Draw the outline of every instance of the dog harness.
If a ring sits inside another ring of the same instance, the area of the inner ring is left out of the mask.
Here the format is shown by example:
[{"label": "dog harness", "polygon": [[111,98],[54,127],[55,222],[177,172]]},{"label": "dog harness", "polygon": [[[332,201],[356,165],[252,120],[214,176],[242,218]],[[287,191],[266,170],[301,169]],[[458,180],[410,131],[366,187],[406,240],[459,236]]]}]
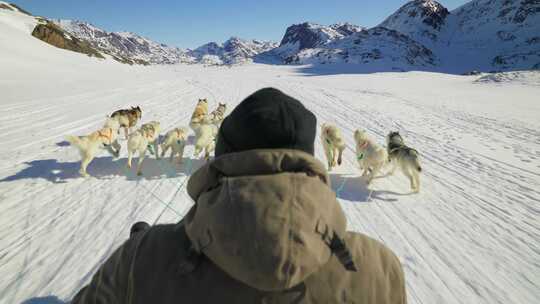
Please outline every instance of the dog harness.
[{"label": "dog harness", "polygon": [[97,130],[98,136],[98,137],[102,137],[108,140],[108,143],[109,145],[112,144],[112,136],[113,132],[112,128],[105,128],[98,131]]},{"label": "dog harness", "polygon": [[[358,147],[360,148],[358,149],[365,149],[368,145],[368,141],[364,141],[364,143]],[[357,155],[357,158],[358,160],[362,160],[364,158],[364,154],[363,153],[359,153],[361,154]]]}]

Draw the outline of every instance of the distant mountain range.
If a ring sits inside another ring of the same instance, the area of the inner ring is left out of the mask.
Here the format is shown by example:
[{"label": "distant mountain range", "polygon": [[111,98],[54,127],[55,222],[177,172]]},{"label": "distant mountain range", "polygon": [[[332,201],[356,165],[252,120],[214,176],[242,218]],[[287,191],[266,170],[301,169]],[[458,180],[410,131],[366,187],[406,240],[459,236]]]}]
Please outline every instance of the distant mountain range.
[{"label": "distant mountain range", "polygon": [[[407,3],[377,26],[370,29],[348,23],[343,23],[326,26],[307,22],[288,26],[280,43],[256,40],[246,40],[233,37],[223,43],[210,42],[193,50],[167,46],[130,32],[108,32],[85,22],[69,20],[49,20],[41,18],[52,30],[41,29],[35,36],[47,42],[53,41],[65,46],[67,43],[58,43],[59,35],[50,38],[51,32],[63,31],[83,44],[82,50],[91,48],[105,57],[109,56],[119,61],[132,64],[174,64],[178,63],[222,65],[239,64],[253,61],[277,64],[358,64],[376,70],[426,70],[459,73],[475,70],[483,71],[500,70],[540,69],[540,0],[474,0],[452,11],[434,0],[415,0]],[[0,9],[9,9],[10,5],[5,3]]]}]

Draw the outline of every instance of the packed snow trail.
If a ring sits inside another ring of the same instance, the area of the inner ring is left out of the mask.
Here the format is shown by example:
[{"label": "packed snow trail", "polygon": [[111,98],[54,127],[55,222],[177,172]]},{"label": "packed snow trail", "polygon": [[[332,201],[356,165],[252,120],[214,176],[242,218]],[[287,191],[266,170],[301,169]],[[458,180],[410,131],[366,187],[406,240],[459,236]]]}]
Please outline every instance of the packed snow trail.
[{"label": "packed snow trail", "polygon": [[[97,85],[72,76],[69,93],[47,91],[47,97],[37,98],[34,92],[20,92],[11,86],[3,98],[0,114],[0,196],[0,303],[20,303],[30,299],[51,296],[67,301],[89,280],[99,266],[128,236],[130,226],[137,221],[168,223],[178,221],[193,204],[185,192],[186,178],[203,163],[191,157],[193,145],[186,147],[184,164],[173,166],[167,160],[157,160],[152,156],[146,158],[142,178],[126,168],[125,140],[120,158],[115,160],[104,151],[88,166],[89,178],[79,177],[79,154],[64,141],[64,136],[87,134],[102,125],[105,116],[120,108],[139,104],[143,110],[142,121],[159,120],[164,133],[173,127],[186,126],[198,98],[209,98],[211,109],[219,102],[227,102],[229,112],[245,97],[261,87],[274,86],[299,99],[317,115],[319,127],[323,122],[335,123],[342,130],[347,142],[343,165],[329,174],[349,221],[349,229],[362,232],[380,240],[396,252],[405,267],[409,303],[535,303],[540,297],[540,143],[539,105],[533,101],[540,95],[539,85],[474,83],[475,78],[428,73],[392,73],[357,75],[301,75],[294,68],[248,65],[234,68],[180,66],[119,69],[109,83]],[[407,143],[420,151],[423,169],[421,194],[410,194],[408,182],[399,172],[394,176],[376,179],[369,190],[359,177],[352,134],[356,128],[364,128],[381,145],[390,130],[400,130]],[[317,136],[316,157],[325,162],[321,145]],[[36,87],[46,86],[37,77],[34,81]],[[7,84],[0,83],[0,91],[5,92]]]}]

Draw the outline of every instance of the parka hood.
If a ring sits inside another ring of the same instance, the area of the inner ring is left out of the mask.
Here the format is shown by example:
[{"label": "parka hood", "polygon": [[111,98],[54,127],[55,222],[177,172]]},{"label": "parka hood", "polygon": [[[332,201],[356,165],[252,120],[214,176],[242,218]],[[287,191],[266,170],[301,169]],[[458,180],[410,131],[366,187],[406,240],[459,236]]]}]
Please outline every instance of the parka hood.
[{"label": "parka hood", "polygon": [[329,179],[323,164],[308,153],[296,150],[252,150],[226,154],[198,169],[190,178],[187,189],[195,204],[184,219],[186,232],[195,250],[205,255],[215,264],[232,277],[256,289],[268,291],[288,289],[300,283],[327,263],[336,247],[344,247],[340,237],[345,236],[346,222],[344,214],[329,185]]}]

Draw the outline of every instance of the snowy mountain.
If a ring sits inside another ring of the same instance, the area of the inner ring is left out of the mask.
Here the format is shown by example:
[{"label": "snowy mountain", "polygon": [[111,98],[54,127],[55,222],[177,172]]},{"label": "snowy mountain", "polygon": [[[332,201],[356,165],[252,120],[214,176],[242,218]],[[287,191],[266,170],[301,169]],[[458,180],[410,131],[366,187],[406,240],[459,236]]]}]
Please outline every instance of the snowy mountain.
[{"label": "snowy mountain", "polygon": [[75,20],[53,20],[56,24],[77,38],[87,41],[93,46],[111,55],[131,60],[137,62],[144,62],[152,64],[192,63],[194,60],[188,53],[188,51],[158,43],[134,33],[128,32],[108,32],[89,23]]},{"label": "snowy mountain", "polygon": [[439,41],[441,37],[440,31],[444,28],[449,11],[443,6],[436,1],[428,0],[415,0],[407,3],[386,19],[379,26],[398,31],[407,35],[419,42],[427,45],[431,45]]},{"label": "snowy mountain", "polygon": [[405,35],[401,33],[381,27],[377,27],[370,29],[355,33],[347,37],[333,41],[320,48],[305,49],[294,55],[287,58],[287,63],[299,63],[303,64],[314,63],[330,64],[333,63],[343,63],[362,64],[377,69],[406,70],[412,66],[429,68],[436,64],[436,59],[430,50],[421,44],[416,42]]},{"label": "snowy mountain", "polygon": [[268,51],[277,47],[277,43],[273,42],[256,40],[246,40],[236,37],[232,37],[221,45],[215,42],[208,43],[188,53],[195,58],[201,63],[210,64],[235,64],[249,62],[257,55]]},{"label": "snowy mountain", "polygon": [[292,25],[287,28],[285,34],[278,47],[273,52],[285,60],[285,62],[291,62],[290,57],[295,55],[300,51],[320,47],[335,40],[341,39],[355,33],[363,30],[364,28],[346,23],[327,26],[306,22],[304,23]]}]

